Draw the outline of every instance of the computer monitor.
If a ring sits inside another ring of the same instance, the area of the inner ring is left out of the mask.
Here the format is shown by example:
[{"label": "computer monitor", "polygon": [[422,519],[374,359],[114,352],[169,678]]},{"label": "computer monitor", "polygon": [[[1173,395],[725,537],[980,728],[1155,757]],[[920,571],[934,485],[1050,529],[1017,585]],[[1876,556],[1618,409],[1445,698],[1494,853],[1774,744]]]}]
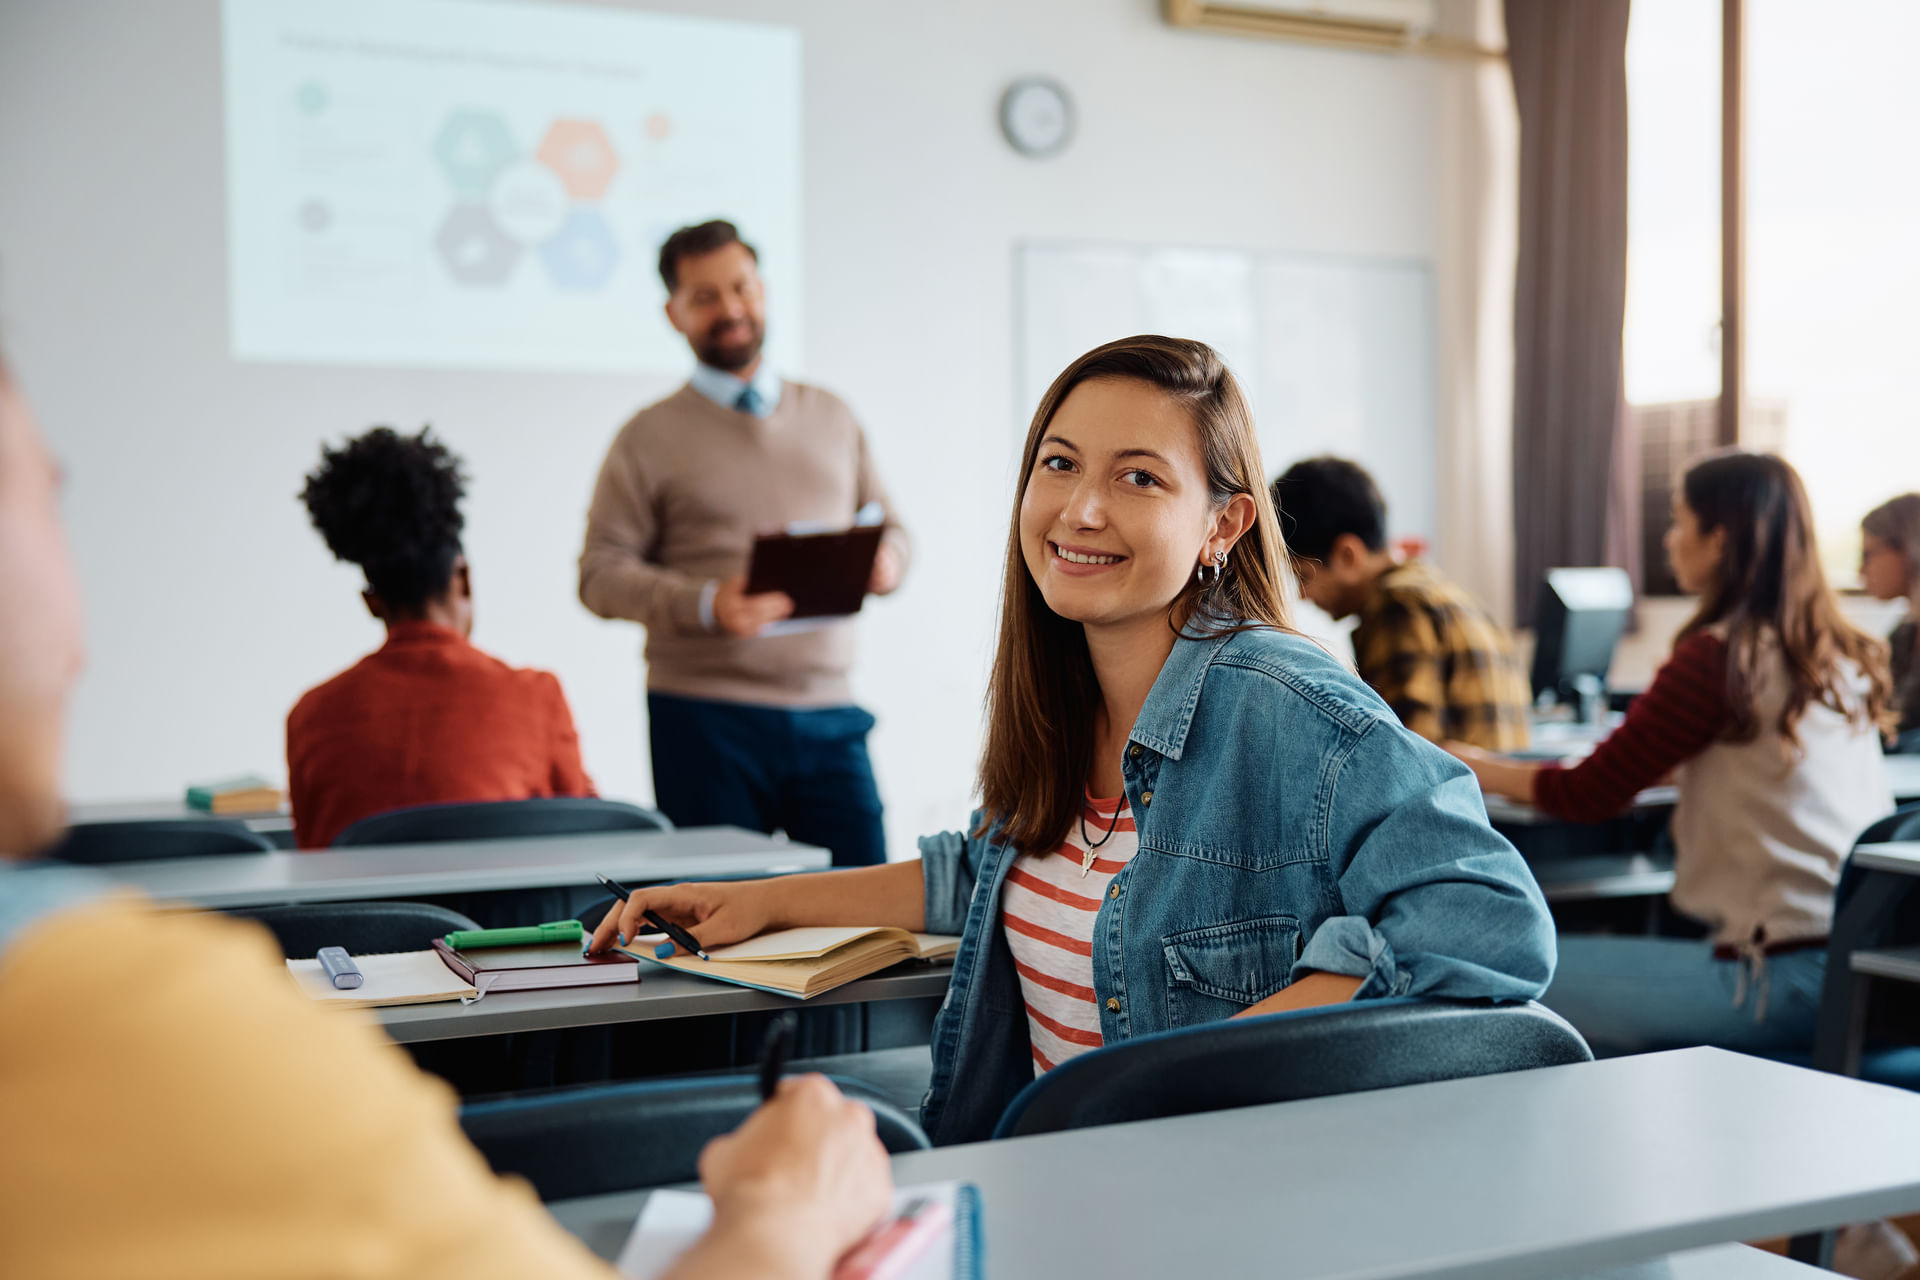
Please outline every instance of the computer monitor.
[{"label": "computer monitor", "polygon": [[1587,714],[1596,709],[1593,701],[1604,697],[1606,679],[1616,645],[1627,626],[1633,603],[1631,578],[1623,568],[1598,567],[1549,569],[1536,599],[1534,614],[1535,643],[1530,681],[1536,700],[1550,694],[1555,701],[1575,703]]}]

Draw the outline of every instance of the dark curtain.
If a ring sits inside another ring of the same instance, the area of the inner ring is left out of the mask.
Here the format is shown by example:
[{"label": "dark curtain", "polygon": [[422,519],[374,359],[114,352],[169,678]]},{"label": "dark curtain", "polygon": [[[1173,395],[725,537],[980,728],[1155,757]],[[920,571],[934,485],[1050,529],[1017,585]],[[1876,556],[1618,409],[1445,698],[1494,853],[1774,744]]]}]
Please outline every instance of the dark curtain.
[{"label": "dark curtain", "polygon": [[1627,234],[1627,99],[1624,58],[1630,0],[1504,0],[1508,53],[1520,128],[1518,263],[1516,273],[1513,467],[1517,620],[1526,625],[1543,572],[1549,567],[1630,563],[1631,500],[1638,491],[1638,469],[1630,454],[1622,381],[1622,342]]}]

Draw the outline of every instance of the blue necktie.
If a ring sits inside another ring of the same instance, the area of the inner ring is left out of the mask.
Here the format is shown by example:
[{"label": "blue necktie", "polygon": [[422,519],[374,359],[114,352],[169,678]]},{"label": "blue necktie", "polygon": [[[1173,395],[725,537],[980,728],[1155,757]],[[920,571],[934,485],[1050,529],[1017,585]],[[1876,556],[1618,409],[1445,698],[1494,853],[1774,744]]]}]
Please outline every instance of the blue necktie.
[{"label": "blue necktie", "polygon": [[748,385],[741,391],[734,404],[737,411],[754,416],[760,416],[763,405],[763,400],[760,394],[752,385]]}]

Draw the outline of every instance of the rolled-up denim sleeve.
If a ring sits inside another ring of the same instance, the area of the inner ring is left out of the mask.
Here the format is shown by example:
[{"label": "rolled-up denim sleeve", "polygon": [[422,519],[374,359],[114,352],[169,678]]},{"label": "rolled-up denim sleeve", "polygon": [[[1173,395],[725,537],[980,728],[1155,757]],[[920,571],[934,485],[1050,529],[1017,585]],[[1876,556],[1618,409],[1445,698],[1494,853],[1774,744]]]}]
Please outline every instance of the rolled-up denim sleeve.
[{"label": "rolled-up denim sleeve", "polygon": [[[919,838],[919,844],[925,888],[925,930],[930,933],[957,935],[963,933],[985,846],[983,840],[953,830]],[[977,829],[979,816],[977,812],[968,829]]]},{"label": "rolled-up denim sleeve", "polygon": [[1544,993],[1553,972],[1556,953],[1552,920],[1538,886],[1517,850],[1489,826],[1480,792],[1470,772],[1456,760],[1396,725],[1381,721],[1364,734],[1336,773],[1327,829],[1327,858],[1336,878],[1342,909],[1314,930],[1293,969],[1295,979],[1313,970],[1363,978],[1354,999],[1411,995],[1463,999],[1526,1000]]}]

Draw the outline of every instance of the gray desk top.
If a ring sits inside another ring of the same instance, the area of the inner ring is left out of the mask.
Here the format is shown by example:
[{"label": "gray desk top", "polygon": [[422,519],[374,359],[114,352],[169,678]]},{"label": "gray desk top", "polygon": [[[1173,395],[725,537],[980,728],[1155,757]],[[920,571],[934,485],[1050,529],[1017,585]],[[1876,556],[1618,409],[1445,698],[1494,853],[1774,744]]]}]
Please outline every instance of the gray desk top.
[{"label": "gray desk top", "polygon": [[176,821],[221,818],[237,820],[256,832],[268,833],[292,830],[291,814],[283,807],[275,810],[217,815],[191,808],[182,800],[157,799],[77,803],[69,807],[68,820],[72,824],[132,821]]},{"label": "gray desk top", "polygon": [[493,993],[467,1005],[453,1002],[399,1006],[372,1011],[395,1042],[410,1043],[527,1031],[864,1002],[879,1000],[945,996],[951,965],[903,965],[801,1002],[645,964],[638,984],[596,987]]},{"label": "gray desk top", "polygon": [[1896,802],[1903,804],[1920,799],[1920,753],[1884,756],[1884,763],[1888,780]]},{"label": "gray desk top", "polygon": [[1601,898],[1661,895],[1670,891],[1675,881],[1672,859],[1660,859],[1644,854],[1622,854],[1543,859],[1528,863],[1548,902],[1582,901]]},{"label": "gray desk top", "polygon": [[1894,948],[1854,950],[1849,956],[1849,967],[1853,972],[1875,977],[1887,978],[1908,983],[1920,983],[1920,947],[1910,946]]},{"label": "gray desk top", "polygon": [[1855,849],[1852,856],[1854,863],[1864,869],[1920,876],[1920,841],[1903,841],[1862,845]]},{"label": "gray desk top", "polygon": [[[1111,1276],[1434,1277],[1521,1280],[1596,1272],[1735,1240],[1772,1237],[1920,1210],[1920,1096],[1713,1049],[1692,1049],[1533,1071],[941,1149],[894,1158],[899,1183],[969,1178],[981,1187],[989,1269],[995,1277]],[[623,1243],[643,1192],[554,1203],[558,1221],[606,1257]],[[1626,1275],[1718,1276],[1729,1271],[1691,1267]]]},{"label": "gray desk top", "polygon": [[[1484,797],[1489,818],[1492,823],[1524,826],[1558,824],[1564,820],[1545,813],[1531,805],[1501,796],[1489,794]],[[1633,809],[1671,808],[1677,800],[1677,788],[1670,786],[1656,786],[1641,791],[1633,800]]]},{"label": "gray desk top", "polygon": [[[1895,755],[1883,757],[1887,778],[1896,803],[1903,804],[1920,799],[1920,755]],[[1530,805],[1499,796],[1487,795],[1485,801],[1489,819],[1496,824],[1523,826],[1555,824],[1563,821],[1543,813]],[[1650,809],[1670,807],[1677,801],[1677,789],[1671,786],[1655,786],[1642,791],[1636,796],[1633,808]]]},{"label": "gray desk top", "polygon": [[368,846],[302,853],[284,851],[114,864],[108,873],[157,900],[217,908],[300,902],[342,901],[517,889],[593,885],[596,871],[631,884],[694,877],[742,877],[819,868],[829,865],[827,851],[736,828],[716,827],[657,832],[610,832],[519,839]]}]

